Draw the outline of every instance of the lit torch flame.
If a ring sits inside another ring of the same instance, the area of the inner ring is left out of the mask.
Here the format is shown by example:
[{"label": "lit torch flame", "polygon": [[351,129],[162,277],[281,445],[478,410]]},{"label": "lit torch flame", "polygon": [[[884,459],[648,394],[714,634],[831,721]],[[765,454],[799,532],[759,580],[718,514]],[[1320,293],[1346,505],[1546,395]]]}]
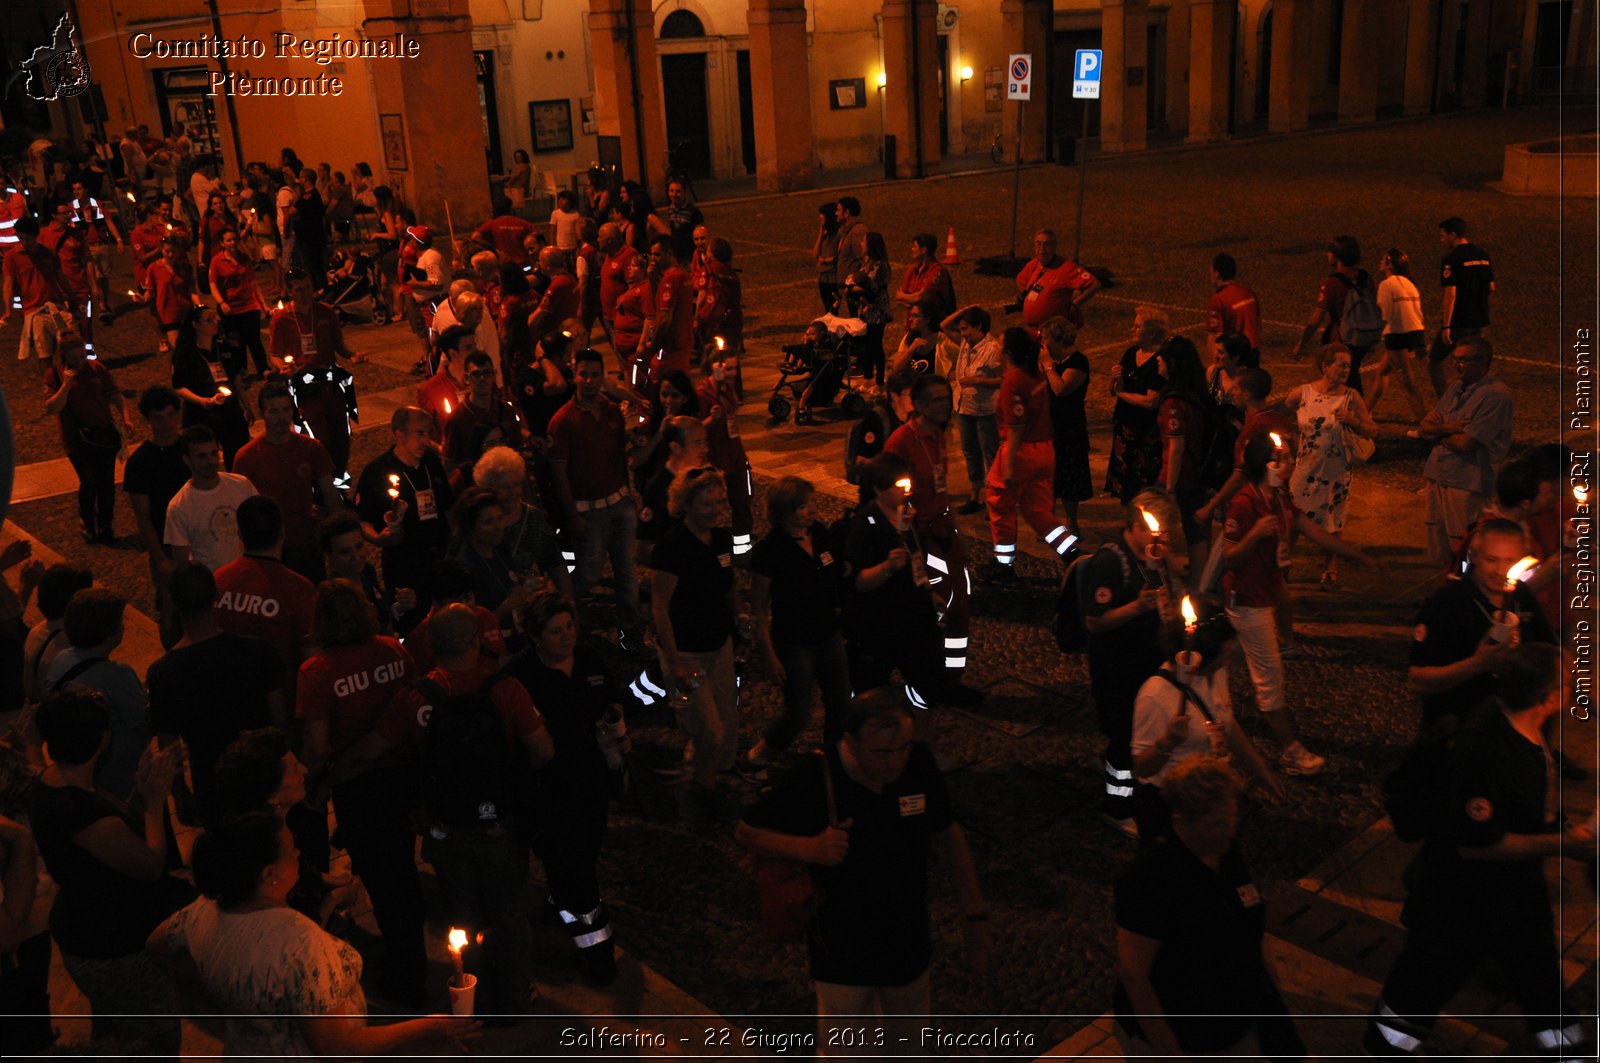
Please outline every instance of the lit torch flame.
[{"label": "lit torch flame", "polygon": [[275,309],[280,311],[285,309],[285,305],[284,301],[280,298],[277,302]]},{"label": "lit torch flame", "polygon": [[458,954],[464,949],[468,941],[468,936],[465,930],[457,927],[450,928],[448,936],[448,944],[450,949],[454,952]]},{"label": "lit torch flame", "polygon": [[1526,582],[1531,576],[1540,563],[1540,559],[1533,556],[1525,556],[1508,569],[1506,583],[1508,589],[1513,589],[1517,583]]},{"label": "lit torch flame", "polygon": [[717,350],[720,352],[724,351],[726,347],[725,339],[720,336],[715,336],[714,340]]},{"label": "lit torch flame", "polygon": [[1152,535],[1159,536],[1162,530],[1159,520],[1154,514],[1147,510],[1141,508],[1140,513],[1149,530]]},{"label": "lit torch flame", "polygon": [[217,391],[218,394],[226,398],[232,396],[233,392],[229,387],[224,386],[220,386]]},{"label": "lit torch flame", "polygon": [[912,491],[913,486],[912,481],[909,477],[904,477],[896,481],[896,486],[900,488],[908,494]]},{"label": "lit torch flame", "polygon": [[1184,595],[1181,604],[1181,611],[1184,621],[1186,632],[1192,633],[1197,625],[1198,619],[1196,611],[1189,595]]},{"label": "lit torch flame", "polygon": [[388,489],[388,494],[391,499],[397,500],[399,496],[398,486],[400,477],[396,474],[392,474],[388,477],[390,485]]},{"label": "lit torch flame", "polygon": [[444,412],[448,417],[452,412],[452,405],[449,399],[443,399],[443,408]]},{"label": "lit torch flame", "polygon": [[1273,432],[1269,432],[1269,436],[1274,446],[1275,450],[1282,450],[1284,445],[1282,437],[1277,433]]},{"label": "lit torch flame", "polygon": [[125,193],[127,199],[132,203],[136,203],[137,199],[134,193],[130,192]]}]

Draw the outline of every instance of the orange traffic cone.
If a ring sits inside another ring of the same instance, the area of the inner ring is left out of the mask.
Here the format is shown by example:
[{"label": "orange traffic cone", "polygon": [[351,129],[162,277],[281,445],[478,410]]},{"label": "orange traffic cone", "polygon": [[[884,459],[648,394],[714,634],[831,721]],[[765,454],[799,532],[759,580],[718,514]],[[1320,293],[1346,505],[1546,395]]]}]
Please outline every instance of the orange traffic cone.
[{"label": "orange traffic cone", "polygon": [[960,265],[962,262],[957,249],[955,230],[952,225],[948,230],[945,253],[941,263],[947,266]]}]

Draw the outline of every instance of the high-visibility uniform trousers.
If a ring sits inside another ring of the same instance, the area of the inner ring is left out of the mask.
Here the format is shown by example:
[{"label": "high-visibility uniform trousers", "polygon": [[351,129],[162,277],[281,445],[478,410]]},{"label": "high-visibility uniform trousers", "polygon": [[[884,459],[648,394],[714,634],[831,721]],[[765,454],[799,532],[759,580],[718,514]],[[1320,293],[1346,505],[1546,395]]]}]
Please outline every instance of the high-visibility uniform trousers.
[{"label": "high-visibility uniform trousers", "polygon": [[1014,562],[1017,539],[1017,512],[1021,509],[1023,517],[1039,536],[1055,546],[1065,538],[1064,526],[1055,518],[1053,488],[1055,461],[1054,444],[1048,441],[1019,443],[1016,448],[1015,473],[1010,487],[1004,484],[1004,450],[995,458],[986,477],[986,500],[996,558],[1001,564],[1010,565]]},{"label": "high-visibility uniform trousers", "polygon": [[970,633],[968,603],[971,592],[971,581],[958,531],[952,526],[948,532],[935,531],[933,525],[918,524],[916,529],[919,542],[924,552],[931,587],[936,599],[940,625],[943,631],[944,663],[948,678],[954,682],[966,667]]}]

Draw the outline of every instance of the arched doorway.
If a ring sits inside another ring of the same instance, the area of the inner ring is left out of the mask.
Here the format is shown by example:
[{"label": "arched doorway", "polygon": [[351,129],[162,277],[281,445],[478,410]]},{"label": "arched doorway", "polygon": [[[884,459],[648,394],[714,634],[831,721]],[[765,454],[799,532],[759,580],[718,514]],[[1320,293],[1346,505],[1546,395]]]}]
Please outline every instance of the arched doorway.
[{"label": "arched doorway", "polygon": [[[692,178],[707,178],[713,174],[706,72],[706,51],[661,54],[660,60],[668,146],[673,162]],[[706,34],[701,20],[691,11],[680,9],[671,13],[663,20],[659,36],[661,40],[704,38]]]},{"label": "arched doorway", "polygon": [[1255,88],[1255,103],[1254,114],[1257,121],[1266,121],[1269,111],[1271,83],[1273,9],[1268,5],[1259,18],[1257,34],[1257,56]]}]

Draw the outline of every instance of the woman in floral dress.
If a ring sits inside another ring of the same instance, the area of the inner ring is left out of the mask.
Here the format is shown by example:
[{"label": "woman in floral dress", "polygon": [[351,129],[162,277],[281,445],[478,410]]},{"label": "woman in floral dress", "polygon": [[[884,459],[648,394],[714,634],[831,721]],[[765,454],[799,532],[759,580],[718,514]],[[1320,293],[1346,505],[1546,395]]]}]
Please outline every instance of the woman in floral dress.
[{"label": "woman in floral dress", "polygon": [[[1290,485],[1294,506],[1320,527],[1337,538],[1342,534],[1352,471],[1344,434],[1346,430],[1371,438],[1378,431],[1360,394],[1346,385],[1351,371],[1351,355],[1343,345],[1331,344],[1323,348],[1318,358],[1321,375],[1317,380],[1297,388],[1286,398],[1285,407],[1296,414],[1299,432],[1299,448]],[[1336,555],[1327,551],[1320,585],[1325,589],[1335,588],[1338,582]]]}]

